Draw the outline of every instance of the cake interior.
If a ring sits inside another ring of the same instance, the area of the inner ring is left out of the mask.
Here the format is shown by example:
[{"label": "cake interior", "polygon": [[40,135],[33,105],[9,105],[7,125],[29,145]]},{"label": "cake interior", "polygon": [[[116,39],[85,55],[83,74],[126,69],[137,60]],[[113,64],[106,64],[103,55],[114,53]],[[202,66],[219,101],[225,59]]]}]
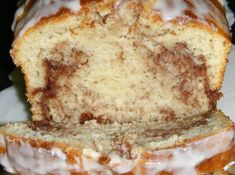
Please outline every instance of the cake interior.
[{"label": "cake interior", "polygon": [[[221,60],[217,59],[222,53],[221,37],[206,32],[202,29],[168,23],[170,24],[153,23],[151,17],[147,18],[140,4],[132,1],[115,10],[111,9],[102,11],[91,9],[89,17],[82,13],[78,16],[74,15],[62,18],[63,24],[53,20],[47,25],[41,26],[28,35],[29,40],[25,40],[20,50],[28,50],[20,55],[23,67],[23,71],[26,75],[28,94],[34,119],[39,120],[45,119],[57,122],[74,122],[79,121],[83,122],[84,118],[96,118],[103,124],[116,122],[123,123],[132,121],[147,122],[166,120],[173,120],[178,117],[185,117],[205,113],[215,107],[216,102],[220,96],[216,88],[216,82],[221,81],[216,78],[216,71],[220,70]],[[96,5],[91,3],[91,7]]]}]

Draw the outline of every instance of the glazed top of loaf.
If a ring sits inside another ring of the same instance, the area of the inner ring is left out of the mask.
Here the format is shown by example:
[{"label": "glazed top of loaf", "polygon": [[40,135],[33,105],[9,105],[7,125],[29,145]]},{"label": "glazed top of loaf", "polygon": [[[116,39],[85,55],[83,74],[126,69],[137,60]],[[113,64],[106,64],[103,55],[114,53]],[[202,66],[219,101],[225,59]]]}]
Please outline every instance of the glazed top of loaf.
[{"label": "glazed top of loaf", "polygon": [[[147,7],[145,10],[153,12],[156,19],[158,19],[154,21],[163,22],[175,22],[179,24],[185,24],[190,23],[203,24],[200,26],[206,26],[210,30],[214,31],[219,32],[225,36],[230,38],[230,34],[227,21],[225,15],[224,9],[223,0],[133,0],[138,2]],[[48,17],[53,16],[60,12],[61,9],[67,9],[74,13],[78,13],[82,11],[86,4],[96,1],[98,3],[105,3],[109,2],[113,3],[113,10],[117,9],[124,4],[126,0],[26,0],[26,2],[20,6],[15,15],[15,19],[12,28],[15,32],[15,36],[21,36],[30,28],[36,24],[42,19]]]}]

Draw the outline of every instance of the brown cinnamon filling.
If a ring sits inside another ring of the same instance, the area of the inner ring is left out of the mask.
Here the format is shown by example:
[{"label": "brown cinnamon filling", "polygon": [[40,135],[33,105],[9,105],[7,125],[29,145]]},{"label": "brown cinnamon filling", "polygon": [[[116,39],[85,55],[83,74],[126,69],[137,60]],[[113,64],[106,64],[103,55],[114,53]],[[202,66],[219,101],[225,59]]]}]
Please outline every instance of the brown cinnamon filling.
[{"label": "brown cinnamon filling", "polygon": [[178,135],[180,135],[182,130],[188,130],[192,128],[200,126],[207,125],[208,121],[206,115],[194,121],[192,121],[186,120],[178,122],[176,121],[177,124],[175,125],[178,127],[174,127],[169,129],[168,128],[162,129],[154,129],[156,128],[144,130],[143,135],[145,135],[147,137],[162,137],[166,138],[175,134]]},{"label": "brown cinnamon filling", "polygon": [[41,120],[37,121],[33,121],[31,127],[32,125],[32,128],[36,127],[37,128],[43,128],[50,127],[50,125],[51,125],[49,120]]},{"label": "brown cinnamon filling", "polygon": [[[193,94],[192,93],[193,89],[195,85],[192,85],[192,81],[197,79],[201,81],[204,85],[206,95],[209,99],[210,107],[211,109],[215,107],[216,101],[221,97],[221,93],[217,91],[212,91],[209,86],[209,80],[207,74],[207,68],[205,64],[205,59],[203,55],[196,57],[191,55],[187,52],[188,48],[186,43],[176,43],[174,47],[170,50],[164,47],[160,47],[160,52],[156,54],[149,50],[150,56],[154,58],[152,63],[148,61],[147,63],[150,68],[152,67],[153,74],[157,74],[160,70],[168,76],[173,76],[172,80],[173,79],[180,81],[173,87],[173,91],[177,90],[180,94],[177,98],[186,104],[189,104],[196,107],[199,103],[197,98],[192,99]],[[200,62],[196,64],[195,61]]]},{"label": "brown cinnamon filling", "polygon": [[42,93],[41,101],[40,104],[43,115],[46,119],[51,120],[51,118],[49,112],[49,108],[47,104],[48,103],[50,99],[56,99],[57,91],[58,90],[60,89],[58,82],[61,76],[68,76],[75,72],[76,71],[75,66],[76,68],[76,64],[66,65],[60,63],[60,62],[49,60],[45,60],[44,62],[44,66],[46,70],[46,79],[45,77],[46,82],[46,86],[43,88],[36,89],[33,93],[33,95],[36,95],[38,93]]},{"label": "brown cinnamon filling", "polygon": [[71,76],[78,70],[80,66],[83,66],[88,64],[88,56],[80,50],[73,48],[70,51],[70,61],[64,60],[64,55],[63,50],[68,44],[67,42],[63,42],[58,44],[52,52],[52,57],[57,57],[57,60],[47,59],[43,60],[43,65],[45,69],[46,74],[45,77],[45,87],[36,89],[32,92],[33,97],[34,96],[41,93],[41,97],[39,105],[40,105],[42,113],[46,120],[51,120],[52,118],[50,115],[50,109],[49,105],[52,100],[59,104],[62,108],[63,107],[62,102],[60,102],[59,98],[57,98],[58,91],[62,88],[66,88],[65,86],[61,87],[60,82],[61,78],[67,78]]},{"label": "brown cinnamon filling", "polygon": [[80,119],[79,123],[82,124],[83,124],[87,121],[95,120],[98,124],[108,124],[112,122],[108,119],[104,117],[106,116],[101,115],[96,117],[92,113],[88,112],[86,113],[82,113],[80,116],[79,121]]},{"label": "brown cinnamon filling", "polygon": [[174,121],[176,117],[176,114],[175,113],[172,109],[164,108],[160,110],[160,114],[162,115],[166,122],[167,121]]}]

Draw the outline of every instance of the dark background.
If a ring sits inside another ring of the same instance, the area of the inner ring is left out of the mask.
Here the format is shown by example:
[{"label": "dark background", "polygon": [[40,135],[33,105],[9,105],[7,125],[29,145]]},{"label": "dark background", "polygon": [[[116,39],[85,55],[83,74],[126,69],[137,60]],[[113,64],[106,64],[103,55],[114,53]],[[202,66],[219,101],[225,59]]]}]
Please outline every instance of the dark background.
[{"label": "dark background", "polygon": [[10,72],[14,69],[14,66],[12,62],[11,58],[9,54],[9,51],[11,47],[12,37],[13,39],[13,34],[11,30],[11,25],[14,17],[14,13],[16,9],[17,4],[17,0],[4,0],[4,3],[1,5],[0,10],[0,90],[1,90],[11,85],[11,83],[8,77]]},{"label": "dark background", "polygon": [[[13,34],[11,30],[11,25],[14,17],[14,13],[16,9],[17,4],[17,0],[4,0],[4,3],[1,5],[0,10],[0,91],[10,86],[11,84],[10,80],[9,79],[9,75],[15,67],[13,63],[9,54],[9,51],[11,47],[11,43],[13,38]],[[231,10],[235,13],[235,0],[226,0],[229,2],[229,6]],[[235,24],[233,24],[232,29],[233,34],[234,32],[233,39],[233,43],[235,43]]]}]

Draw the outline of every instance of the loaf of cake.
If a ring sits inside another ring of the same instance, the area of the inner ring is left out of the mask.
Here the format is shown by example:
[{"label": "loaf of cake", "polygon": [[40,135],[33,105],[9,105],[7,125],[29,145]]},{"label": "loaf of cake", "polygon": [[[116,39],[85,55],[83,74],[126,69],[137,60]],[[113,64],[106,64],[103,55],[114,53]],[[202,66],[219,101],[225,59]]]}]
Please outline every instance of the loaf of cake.
[{"label": "loaf of cake", "polygon": [[16,65],[20,67],[24,75],[27,91],[27,96],[31,105],[32,121],[17,123],[9,123],[0,127],[0,163],[8,172],[23,175],[146,175],[227,175],[223,168],[231,161],[235,161],[234,134],[234,123],[220,111],[216,109],[217,102],[222,95],[220,91],[231,45],[229,29],[226,21],[223,3],[219,0],[27,0],[16,13],[13,28],[15,32],[15,39],[12,46],[11,54]]},{"label": "loaf of cake", "polygon": [[24,175],[45,175],[49,174],[56,175],[85,175],[89,174],[100,175],[116,175],[120,174],[131,175],[207,175],[215,173],[214,175],[220,175],[227,174],[223,171],[223,167],[229,162],[234,159],[235,153],[233,141],[233,134],[234,126],[232,122],[219,111],[214,111],[210,115],[200,116],[195,116],[184,120],[180,120],[165,122],[137,123],[127,123],[123,124],[115,123],[103,125],[98,124],[94,121],[88,121],[83,124],[77,123],[63,125],[54,123],[46,124],[38,121],[32,122],[7,124],[0,129],[0,162],[8,172]]},{"label": "loaf of cake", "polygon": [[80,0],[27,0],[17,12],[15,22],[13,26],[16,38],[13,44],[11,53],[16,64],[21,67],[24,74],[27,88],[27,94],[34,120],[47,120],[59,123],[75,122],[95,119],[102,124],[117,122],[122,123],[128,123],[133,121],[145,122],[174,120],[179,117],[183,118],[200,114],[204,114],[214,109],[217,101],[221,96],[220,90],[227,61],[227,57],[231,46],[229,30],[221,2],[214,0]]}]

